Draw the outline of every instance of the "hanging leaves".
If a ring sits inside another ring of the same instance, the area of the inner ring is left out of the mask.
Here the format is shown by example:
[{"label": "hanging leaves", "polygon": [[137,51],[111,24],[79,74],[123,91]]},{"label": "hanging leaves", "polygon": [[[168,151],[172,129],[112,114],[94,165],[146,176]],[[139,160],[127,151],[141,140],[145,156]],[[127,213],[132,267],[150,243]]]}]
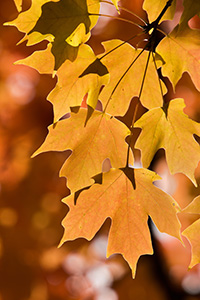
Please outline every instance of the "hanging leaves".
[{"label": "hanging leaves", "polygon": [[[88,45],[83,44],[80,47],[78,56],[75,63],[67,60],[56,73],[58,80],[56,87],[52,90],[47,99],[54,105],[54,123],[70,111],[70,107],[80,107],[84,96],[88,93],[87,100],[87,104],[93,109],[95,109],[98,101],[100,91],[102,86],[107,84],[109,80],[109,75],[106,67],[97,59],[92,50]],[[47,49],[35,52],[27,58],[17,61],[17,64],[24,64],[36,69],[42,74],[52,74],[54,69],[54,60],[51,51],[51,43],[47,48]],[[87,68],[89,64],[91,68]]]},{"label": "hanging leaves", "polygon": [[27,34],[26,39],[28,39],[29,45],[37,43],[45,39],[52,43],[52,47],[51,50],[55,58],[55,69],[57,70],[64,62],[67,59],[74,61],[78,52],[78,46],[82,43],[87,41],[89,37],[89,31],[95,24],[97,20],[97,15],[99,11],[99,1],[97,0],[72,0],[52,0],[54,1],[46,0],[34,0],[29,10],[19,15],[17,19],[5,24],[9,25],[13,25],[17,26],[19,30]]},{"label": "hanging leaves", "polygon": [[[49,132],[42,146],[35,152],[34,156],[42,152],[71,150],[71,154],[61,168],[60,175],[67,178],[67,184],[72,194],[63,200],[68,205],[70,210],[63,222],[65,230],[61,243],[81,237],[91,240],[107,218],[111,218],[111,224],[107,255],[120,252],[130,265],[134,277],[138,259],[141,255],[153,253],[147,222],[149,215],[159,230],[180,239],[180,224],[176,215],[180,209],[172,197],[155,187],[153,181],[160,179],[154,172],[147,170],[157,150],[164,148],[169,169],[172,174],[183,173],[196,185],[194,173],[200,158],[200,147],[194,136],[200,136],[200,124],[190,119],[183,111],[185,106],[183,99],[173,99],[166,102],[165,96],[168,91],[161,74],[170,80],[174,89],[185,71],[189,74],[196,88],[200,91],[200,31],[188,28],[188,21],[200,11],[199,3],[189,0],[183,0],[184,9],[179,23],[171,32],[160,37],[164,32],[157,27],[162,21],[172,19],[175,13],[176,1],[144,0],[143,7],[148,16],[149,24],[133,13],[134,17],[138,19],[140,24],[130,23],[140,28],[141,33],[132,33],[127,42],[116,39],[103,42],[104,52],[98,55],[94,54],[92,47],[86,45],[99,16],[100,0],[32,0],[32,5],[27,11],[23,12],[13,21],[5,24],[15,26],[25,35],[21,42],[27,39],[27,45],[34,45],[44,40],[48,42],[46,49],[33,52],[30,56],[17,62],[34,68],[42,74],[50,74],[58,79],[56,85],[47,98],[52,103],[54,114],[53,125],[49,126]],[[192,256],[191,267],[200,261],[199,235],[200,225],[198,220],[182,232],[192,244]],[[131,147],[136,139],[135,148],[140,149],[144,169],[132,169],[133,162]],[[199,196],[183,211],[191,213],[199,213]],[[102,163],[109,157],[112,167],[109,172],[102,173]],[[143,48],[139,48],[141,43],[134,47],[128,43],[133,41],[135,37],[141,37]],[[140,104],[148,110],[138,119]],[[141,133],[137,139],[133,127],[142,128]],[[130,105],[132,97],[138,97],[138,105]],[[114,0],[110,4],[114,6],[119,15],[118,1]],[[20,11],[22,1],[15,0],[16,5]],[[96,109],[100,99],[103,112]],[[84,99],[87,107],[82,109]],[[147,41],[142,40],[147,37]]]},{"label": "hanging leaves", "polygon": [[76,206],[74,204],[74,194],[62,200],[69,206],[70,210],[63,222],[65,230],[61,243],[81,237],[91,240],[96,233],[107,218],[111,218],[111,224],[107,252],[107,256],[120,252],[127,261],[132,269],[133,277],[135,276],[136,265],[140,256],[144,254],[153,254],[151,240],[147,222],[148,216],[150,216],[160,231],[169,233],[179,239],[179,233],[180,225],[176,215],[178,207],[172,197],[166,194],[152,184],[152,182],[160,178],[155,173],[145,169],[139,169],[123,168],[121,169],[112,169],[108,172],[103,174],[102,184],[95,184],[88,190],[82,192],[78,198]]}]

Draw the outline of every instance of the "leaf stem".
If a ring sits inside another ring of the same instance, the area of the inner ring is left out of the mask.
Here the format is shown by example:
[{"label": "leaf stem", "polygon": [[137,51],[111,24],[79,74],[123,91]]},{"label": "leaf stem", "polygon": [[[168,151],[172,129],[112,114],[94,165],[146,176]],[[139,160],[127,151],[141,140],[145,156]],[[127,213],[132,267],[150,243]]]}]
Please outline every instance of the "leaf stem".
[{"label": "leaf stem", "polygon": [[152,55],[154,64],[158,78],[160,89],[163,100],[163,106],[164,104],[164,94],[161,82],[160,76],[159,75],[157,66],[154,53],[152,51]]},{"label": "leaf stem", "polygon": [[168,0],[165,6],[159,15],[156,20],[151,23],[147,25],[143,26],[143,30],[144,29],[146,33],[150,31],[152,29],[154,29],[152,34],[153,36],[153,34],[157,28],[158,25],[161,19],[167,10],[172,4],[173,0]]},{"label": "leaf stem", "polygon": [[105,113],[106,110],[108,105],[109,104],[112,97],[120,83],[125,76],[131,68],[136,61],[141,55],[145,50],[146,49],[146,45],[143,50],[142,48],[142,50],[136,57],[129,66],[120,78],[112,91],[110,97],[109,97],[107,102],[106,104],[103,112]]},{"label": "leaf stem", "polygon": [[116,19],[117,20],[126,22],[136,26],[142,29],[143,29],[143,26],[136,23],[130,20],[122,18],[117,16],[113,16],[104,14],[92,14],[94,13],[90,14],[89,12],[89,16],[97,16],[104,17],[108,17],[112,19]]},{"label": "leaf stem", "polygon": [[[146,25],[147,25],[147,22],[136,14],[128,9],[123,7],[119,5],[117,6],[122,10],[131,14],[136,17]],[[113,3],[108,1],[103,0],[99,2],[109,4],[113,6],[115,5]]]},{"label": "leaf stem", "polygon": [[[133,116],[131,127],[131,132],[130,141],[128,145],[127,155],[126,166],[127,168],[129,164],[130,147],[131,142],[133,135],[132,131],[136,118],[136,116],[138,111],[139,105],[139,101],[136,105]],[[150,56],[152,52],[150,51],[149,51],[146,64],[143,77],[142,80],[142,81],[139,93],[138,100],[140,101],[143,89],[146,76],[149,63],[150,59]]]},{"label": "leaf stem", "polygon": [[101,57],[99,60],[103,59],[105,57],[109,54],[116,50],[117,49],[130,41],[135,38],[143,34],[146,34],[143,32],[141,32],[133,36],[127,40],[123,42],[109,51],[107,52],[103,55]]},{"label": "leaf stem", "polygon": [[144,85],[144,82],[145,80],[148,67],[151,53],[151,51],[149,51],[146,64],[143,77],[140,90],[138,98],[140,99],[138,100],[140,100]]},{"label": "leaf stem", "polygon": [[168,0],[165,6],[158,17],[157,17],[156,21],[155,21],[157,25],[158,25],[158,24],[163,16],[167,10],[172,4],[173,0]]}]

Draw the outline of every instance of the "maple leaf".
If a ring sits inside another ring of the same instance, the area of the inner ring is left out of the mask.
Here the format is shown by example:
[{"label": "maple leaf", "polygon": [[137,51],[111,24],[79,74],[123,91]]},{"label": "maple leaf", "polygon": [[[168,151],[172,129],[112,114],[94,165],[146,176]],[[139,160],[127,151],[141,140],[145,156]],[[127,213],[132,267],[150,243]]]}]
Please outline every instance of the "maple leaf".
[{"label": "maple leaf", "polygon": [[[108,83],[109,75],[106,68],[95,56],[90,46],[84,44],[80,46],[78,55],[76,61],[72,62],[68,60],[62,65],[56,73],[58,80],[55,88],[50,93],[47,98],[54,105],[54,123],[70,111],[70,107],[80,106],[84,96],[88,93],[87,100],[87,104],[93,109],[95,109],[100,91],[102,86]],[[35,52],[30,56],[15,63],[19,64],[23,64],[34,68],[43,74],[53,74],[54,66],[54,58],[51,51],[52,44],[49,44],[47,49]]]},{"label": "maple leaf", "polygon": [[6,23],[6,25],[14,25],[21,31],[28,35],[24,38],[29,40],[29,45],[34,44],[46,39],[52,43],[52,48],[51,50],[55,58],[55,69],[58,69],[66,59],[75,60],[78,52],[78,47],[81,43],[86,42],[89,37],[89,31],[97,23],[99,8],[99,1],[97,0],[55,0],[51,1],[47,0],[34,0],[29,10],[20,14],[16,20]]},{"label": "maple leaf", "polygon": [[[105,66],[97,59],[96,60],[93,52],[90,47],[86,45],[82,45],[80,49],[79,54],[77,58],[76,63],[71,63],[70,61],[66,61],[57,73],[58,78],[58,82],[56,86],[52,92],[48,95],[47,99],[53,103],[54,109],[54,123],[58,120],[65,114],[69,111],[69,107],[80,106],[84,96],[88,93],[87,100],[87,104],[93,109],[95,109],[98,101],[100,91],[102,86],[108,83],[109,79],[109,75],[107,70]],[[90,64],[90,70],[86,67]]]},{"label": "maple leaf", "polygon": [[179,27],[179,31],[186,29],[188,26],[188,21],[195,15],[200,13],[200,2],[198,1],[188,0],[184,0],[183,2],[184,10],[181,16],[180,23],[179,21],[180,26]]},{"label": "maple leaf", "polygon": [[128,128],[122,123],[109,115],[96,111],[94,112],[86,127],[84,124],[87,114],[87,109],[80,109],[79,113],[71,113],[71,117],[67,119],[59,121],[55,126],[50,125],[48,134],[45,141],[39,149],[34,154],[34,156],[42,152],[51,151],[64,151],[68,149],[73,150],[71,155],[64,164],[59,175],[67,177],[67,184],[72,192],[76,191],[84,187],[91,185],[94,181],[91,177],[92,177],[101,172],[103,162],[106,158],[110,159],[112,166],[118,167],[126,164],[127,146],[125,139],[129,132]]},{"label": "maple leaf", "polygon": [[161,41],[157,47],[157,51],[161,56],[164,59],[165,63],[162,67],[162,71],[163,75],[169,78],[174,88],[184,72],[188,72],[196,88],[200,91],[200,53],[199,49],[200,45],[200,34],[198,30],[193,30],[187,27],[184,31],[178,32],[179,26],[177,26],[170,35],[168,35]]},{"label": "maple leaf", "polygon": [[[162,10],[164,8],[167,1],[153,0],[144,0],[143,7],[144,10],[146,10],[150,24],[152,22],[158,17]],[[174,0],[171,5],[167,10],[161,20],[161,21],[174,19],[173,18],[175,13],[176,7],[176,0]]]},{"label": "maple leaf", "polygon": [[102,184],[95,184],[90,188],[79,195],[76,207],[74,204],[74,194],[62,200],[71,208],[69,212],[63,221],[63,225],[65,230],[61,243],[81,237],[91,240],[107,218],[111,218],[112,221],[108,241],[107,256],[120,252],[130,265],[134,278],[137,261],[141,255],[153,253],[148,225],[147,224],[148,216],[150,216],[159,230],[180,239],[179,233],[180,225],[176,215],[178,210],[178,206],[172,197],[159,189],[152,184],[152,182],[161,178],[153,172],[146,169],[140,169],[124,168],[122,169],[112,169],[108,172],[102,174]]},{"label": "maple leaf", "polygon": [[[190,264],[189,268],[190,267],[191,268],[195,265],[199,263],[200,263],[200,219],[198,219],[191,225],[185,229],[182,233],[185,237],[186,236],[191,244],[192,248],[192,256]],[[194,214],[200,214],[200,196],[198,196],[184,209],[181,211]]]},{"label": "maple leaf", "polygon": [[[109,55],[103,54],[101,61],[108,69],[110,76],[109,84],[105,86],[99,97],[107,112],[113,115],[124,115],[128,108],[131,100],[134,96],[138,96],[140,94],[140,90],[144,75],[149,51],[145,51],[141,54],[142,50],[137,50],[127,43],[123,43],[119,40],[111,40],[113,41],[104,42],[105,51]],[[142,105],[149,109],[155,107],[161,107],[163,100],[160,90],[158,75],[152,58],[150,58],[145,79],[142,93],[140,98]],[[162,59],[156,53],[155,58],[159,68],[162,64]],[[164,94],[166,92],[166,88],[162,82],[161,82]],[[134,63],[131,67],[130,66],[139,54],[141,55]],[[114,48],[116,48],[112,53],[108,53]],[[125,58],[120,60],[119,57]],[[128,72],[125,71],[129,68]]]},{"label": "maple leaf", "polygon": [[200,136],[200,124],[190,119],[183,112],[185,105],[183,99],[175,99],[170,101],[166,113],[166,108],[156,108],[151,110],[146,113],[136,122],[134,126],[142,128],[141,134],[136,142],[135,147],[141,150],[142,156],[142,162],[144,167],[148,167],[158,149],[163,148],[165,149],[166,157],[170,172],[173,174],[181,172],[188,176],[196,186],[196,181],[194,176],[194,172],[200,158],[200,147],[193,137],[194,133]]}]

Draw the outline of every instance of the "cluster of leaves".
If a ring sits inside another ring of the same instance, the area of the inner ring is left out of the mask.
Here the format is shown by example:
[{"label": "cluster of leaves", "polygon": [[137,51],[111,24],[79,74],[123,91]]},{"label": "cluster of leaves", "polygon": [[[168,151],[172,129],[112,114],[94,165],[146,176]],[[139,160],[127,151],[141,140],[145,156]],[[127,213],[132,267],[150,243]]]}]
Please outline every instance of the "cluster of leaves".
[{"label": "cluster of leaves", "polygon": [[[33,45],[45,40],[49,42],[45,50],[36,51],[28,57],[18,62],[37,69],[39,73],[56,75],[58,80],[56,85],[47,98],[53,105],[54,113],[54,122],[50,127],[46,140],[34,155],[42,152],[72,150],[71,154],[62,167],[59,175],[67,177],[67,184],[72,194],[63,200],[68,206],[70,210],[63,222],[65,230],[61,243],[81,237],[91,240],[107,218],[112,220],[109,236],[107,255],[120,252],[130,265],[134,277],[138,258],[143,254],[149,254],[153,252],[147,220],[149,215],[159,230],[167,233],[181,240],[180,231],[181,226],[177,214],[181,209],[171,196],[154,186],[153,182],[159,179],[158,175],[148,169],[156,152],[161,148],[165,148],[166,160],[171,174],[183,173],[196,185],[194,173],[200,158],[200,148],[193,135],[200,135],[200,124],[188,118],[183,111],[185,106],[183,99],[172,99],[167,102],[164,96],[167,92],[167,88],[159,73],[168,78],[174,88],[184,72],[188,72],[196,88],[200,91],[200,32],[188,27],[188,21],[195,15],[200,13],[200,4],[191,0],[183,0],[184,9],[178,25],[168,35],[158,27],[162,21],[172,19],[175,13],[176,1],[145,0],[142,7],[148,14],[149,24],[139,18],[139,24],[132,23],[140,28],[140,33],[131,37],[128,41],[112,40],[103,43],[105,52],[97,56],[90,46],[86,44],[99,17],[100,1],[115,6],[120,18],[120,11],[124,9],[115,0],[111,3],[105,0],[32,0],[32,5],[27,11],[19,13],[19,17],[6,25],[13,25],[26,34],[22,40],[27,40],[27,45]],[[183,232],[193,245],[191,267],[200,262],[200,247],[198,243],[200,224],[200,218]],[[132,121],[130,127],[123,123],[119,116],[123,116],[129,108],[132,97],[138,97],[139,101],[148,111],[136,122],[139,103],[134,108]],[[200,213],[200,197],[197,197],[184,211],[190,213]],[[133,148],[140,149],[143,168],[134,168]],[[129,42],[139,35],[142,39],[148,35],[144,48],[133,47]],[[143,129],[133,147],[134,127]],[[103,163],[109,157],[112,168],[102,171]],[[16,5],[20,11],[22,1],[15,0]],[[99,99],[102,109],[96,109]],[[87,107],[83,108],[83,100],[87,102]],[[161,33],[163,38],[159,39]]]}]

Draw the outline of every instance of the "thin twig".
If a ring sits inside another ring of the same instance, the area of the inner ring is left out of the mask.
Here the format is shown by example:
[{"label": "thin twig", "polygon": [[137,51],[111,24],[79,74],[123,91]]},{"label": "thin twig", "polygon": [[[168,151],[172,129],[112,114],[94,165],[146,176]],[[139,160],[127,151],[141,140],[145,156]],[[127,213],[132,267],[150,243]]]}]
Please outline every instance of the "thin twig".
[{"label": "thin twig", "polygon": [[[148,24],[148,23],[136,14],[133,12],[119,5],[118,6],[120,9],[129,13],[136,17],[146,25]],[[114,6],[114,4],[113,3],[108,1],[103,0],[101,1],[100,2],[112,5]]]},{"label": "thin twig", "polygon": [[140,36],[146,33],[143,32],[141,32],[137,34],[128,39],[129,40],[124,41],[120,44],[104,54],[103,54],[99,60],[103,59],[105,57],[109,54],[111,53],[120,47],[129,42],[135,38]]},{"label": "thin twig", "polygon": [[112,91],[110,97],[109,97],[107,102],[106,104],[103,112],[105,113],[106,110],[108,105],[109,104],[112,97],[120,83],[125,76],[131,68],[136,61],[141,55],[145,50],[145,47],[136,57],[129,66],[120,78]]},{"label": "thin twig", "polygon": [[130,20],[125,19],[120,17],[114,16],[103,14],[99,14],[89,13],[89,16],[96,16],[105,17],[109,17],[109,18],[117,20],[126,22],[136,26],[140,28],[141,29],[143,29],[143,26],[136,23]]},{"label": "thin twig", "polygon": [[[140,101],[143,89],[146,76],[149,63],[151,52],[150,50],[149,52],[145,68],[140,89],[138,99]],[[136,118],[136,116],[138,111],[139,105],[139,101],[136,105],[133,116],[131,127],[131,129],[133,128]],[[128,168],[129,163],[130,147],[133,135],[131,131],[130,141],[128,145],[127,156],[126,165]]]}]

